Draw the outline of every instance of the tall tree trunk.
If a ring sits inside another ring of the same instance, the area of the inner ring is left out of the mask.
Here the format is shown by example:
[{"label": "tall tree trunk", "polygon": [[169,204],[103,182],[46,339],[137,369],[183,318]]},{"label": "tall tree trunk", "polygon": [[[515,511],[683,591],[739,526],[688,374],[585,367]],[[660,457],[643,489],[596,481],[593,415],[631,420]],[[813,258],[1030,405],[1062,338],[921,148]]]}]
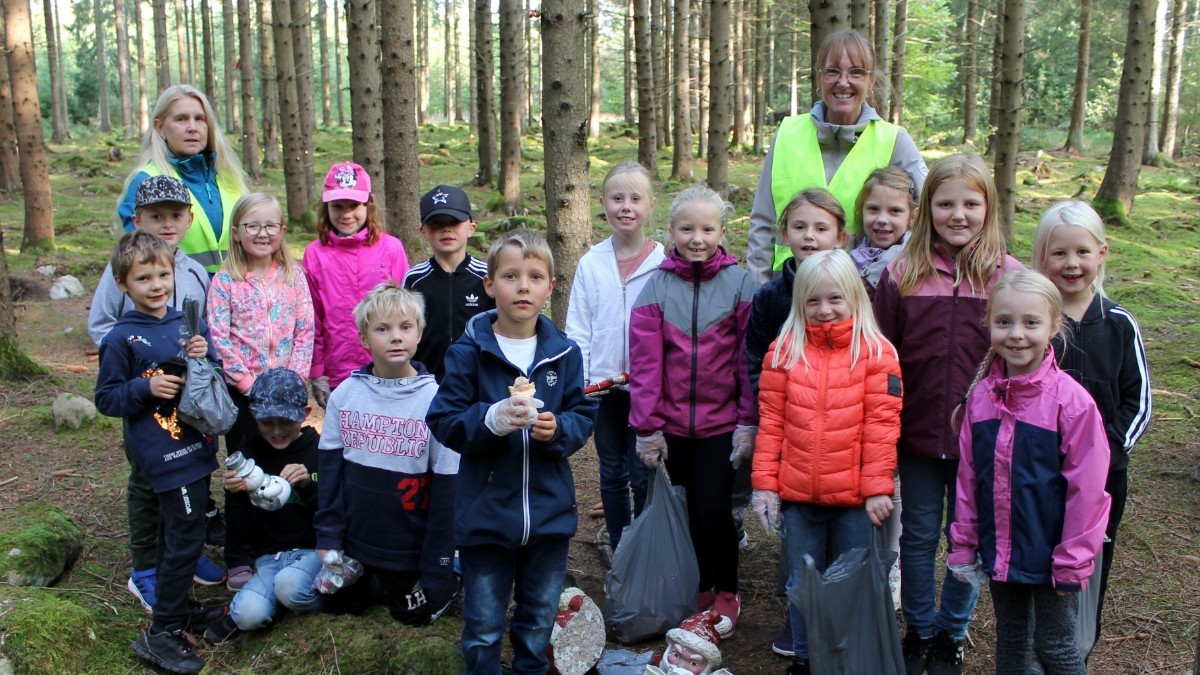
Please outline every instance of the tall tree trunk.
[{"label": "tall tree trunk", "polygon": [[382,83],[384,95],[383,120],[387,202],[390,206],[387,223],[389,231],[402,240],[411,262],[415,263],[423,249],[419,215],[420,185],[417,128],[417,59],[414,46],[416,29],[413,0],[381,0],[381,18]]},{"label": "tall tree trunk", "polygon": [[[419,55],[415,76],[417,80],[416,91],[416,107],[417,125],[425,124],[428,118],[429,96],[429,16],[430,12],[426,4],[427,0],[415,0],[417,4],[415,17],[418,23],[415,34],[416,45],[415,53]],[[387,21],[385,13],[383,21]],[[387,114],[385,110],[385,119]]]},{"label": "tall tree trunk", "polygon": [[138,134],[145,133],[149,127],[149,114],[143,27],[141,4],[141,0],[128,0],[130,4],[130,10],[134,17],[136,34],[137,56],[138,104]]},{"label": "tall tree trunk", "polygon": [[158,91],[161,92],[171,85],[166,8],[166,0],[152,0],[155,49],[155,58],[157,66],[156,73],[156,82]]},{"label": "tall tree trunk", "polygon": [[792,28],[790,32],[790,84],[789,89],[790,93],[789,114],[794,115],[798,114],[799,110],[799,43],[798,30],[793,16]]},{"label": "tall tree trunk", "polygon": [[[223,62],[224,85],[227,119],[227,131],[234,132],[240,132],[241,114],[239,100],[234,83],[238,78],[237,72],[238,51],[236,36],[236,20],[234,16],[233,0],[222,0]],[[250,62],[246,61],[247,69]]]},{"label": "tall tree trunk", "polygon": [[[809,0],[808,4],[811,23],[810,52],[810,73],[815,74],[812,79],[811,96],[814,101],[820,99],[819,81],[815,76],[826,64],[817,63],[817,55],[821,45],[828,36],[851,27],[850,0]],[[897,0],[897,42],[900,38],[900,6],[907,0]]]},{"label": "tall tree trunk", "polygon": [[730,49],[731,31],[730,0],[710,0],[710,38],[711,50],[710,71],[711,107],[707,158],[708,168],[706,180],[709,187],[723,195],[728,190],[729,142],[731,107],[731,53]]},{"label": "tall tree trunk", "polygon": [[536,125],[534,96],[536,88],[534,84],[536,77],[534,57],[533,35],[531,29],[532,22],[527,20],[531,10],[530,0],[524,0],[522,21],[525,56],[525,78],[523,83],[525,95],[524,110],[526,117],[526,123],[522,130],[532,128]]},{"label": "tall tree trunk", "polygon": [[474,53],[476,42],[475,12],[473,0],[462,0],[464,4],[464,11],[466,16],[467,32],[467,48],[470,55],[467,69],[468,75],[468,93],[470,124],[474,127],[479,117],[479,111],[477,99],[477,89]]},{"label": "tall tree trunk", "polygon": [[663,93],[668,87],[665,65],[668,40],[664,38],[663,4],[665,0],[650,0],[650,55],[652,67],[653,97],[655,128],[655,150],[664,148],[667,142],[664,136],[668,134]]},{"label": "tall tree trunk", "polygon": [[1092,0],[1081,0],[1079,24],[1079,36],[1077,46],[1077,63],[1072,94],[1072,106],[1068,131],[1064,149],[1069,152],[1080,153],[1084,151],[1083,133],[1088,95],[1092,9]]},{"label": "tall tree trunk", "polygon": [[257,120],[255,110],[254,81],[252,33],[249,0],[237,0],[239,62],[243,65],[239,69],[241,79],[242,117],[242,157],[244,169],[249,177],[254,181],[260,181],[263,175],[259,157]]},{"label": "tall tree trunk", "polygon": [[464,121],[462,101],[461,62],[461,13],[458,6],[459,0],[448,0],[453,3],[452,38],[453,77],[454,91],[453,101],[454,113],[454,121],[458,123]]},{"label": "tall tree trunk", "polygon": [[[45,374],[46,370],[28,357],[18,344],[14,309],[11,294],[6,256],[0,255],[0,379],[15,380],[31,380]],[[0,252],[4,251],[3,233],[0,229]],[[4,67],[4,63],[0,63],[0,67]]]},{"label": "tall tree trunk", "polygon": [[691,181],[693,176],[692,163],[690,97],[689,41],[690,0],[674,0],[674,31],[672,36],[675,79],[674,137],[671,176],[674,180]]},{"label": "tall tree trunk", "polygon": [[12,92],[15,133],[19,149],[21,182],[23,187],[24,209],[24,224],[21,253],[54,248],[54,228],[53,209],[40,109],[29,0],[4,0],[5,33]]},{"label": "tall tree trunk", "polygon": [[1168,71],[1166,80],[1165,105],[1161,132],[1160,153],[1168,159],[1173,159],[1176,143],[1182,74],[1183,55],[1187,28],[1187,0],[1172,0],[1172,21],[1170,37],[1170,51]]},{"label": "tall tree trunk", "polygon": [[340,2],[335,1],[332,5],[332,13],[333,29],[332,33],[334,52],[334,82],[336,94],[336,103],[338,126],[345,126],[344,96],[343,94],[341,40],[342,33],[339,27],[339,10]]},{"label": "tall tree trunk", "polygon": [[[372,178],[372,185],[386,186],[384,160],[384,137],[382,117],[382,75],[380,61],[380,37],[376,0],[352,0],[346,4],[347,50],[349,61],[349,81],[351,93],[351,119],[354,161],[362,166]],[[386,214],[386,191],[377,189],[375,196],[380,211]]]},{"label": "tall tree trunk", "polygon": [[310,204],[315,203],[319,195],[317,180],[314,170],[315,130],[315,97],[314,92],[311,29],[311,4],[306,0],[292,0],[292,21],[296,84],[299,101],[300,119],[304,156],[304,174],[307,199]]},{"label": "tall tree trunk", "polygon": [[[14,118],[13,93],[7,54],[0,55],[0,190],[7,192],[14,192],[21,189],[21,170],[17,136]],[[0,258],[4,257],[2,248],[0,248]]]},{"label": "tall tree trunk", "polygon": [[474,121],[478,138],[478,168],[475,185],[489,185],[496,178],[498,161],[497,150],[494,75],[493,24],[490,0],[473,0],[473,24],[474,28],[473,57],[473,71],[475,75],[475,90],[476,112]]},{"label": "tall tree trunk", "polygon": [[1151,84],[1142,160],[1145,165],[1156,165],[1159,151],[1160,107],[1162,84],[1163,51],[1166,26],[1167,7],[1166,0],[1155,0],[1155,16],[1151,70]]},{"label": "tall tree trunk", "polygon": [[1018,164],[1020,113],[1023,102],[1022,90],[1024,78],[1024,62],[1025,0],[1005,0],[1003,21],[1004,47],[998,118],[996,156],[994,170],[994,177],[998,194],[998,206],[1000,221],[1009,242],[1013,241],[1017,193],[1016,172]]},{"label": "tall tree trunk", "polygon": [[501,0],[499,7],[500,16],[499,29],[500,45],[501,99],[500,118],[500,164],[499,187],[507,211],[513,214],[522,204],[520,181],[521,169],[521,127],[522,109],[525,98],[524,86],[526,65],[523,28],[525,11],[521,0]]},{"label": "tall tree trunk", "polygon": [[322,90],[322,128],[328,129],[331,125],[332,119],[332,110],[328,34],[328,0],[319,0],[317,11],[319,46],[319,71],[321,76]]},{"label": "tall tree trunk", "polygon": [[100,0],[94,0],[93,4],[96,46],[96,64],[98,79],[99,111],[99,129],[104,133],[112,130],[108,96],[107,61],[106,55],[104,21]]},{"label": "tall tree trunk", "polygon": [[[978,59],[980,0],[967,0],[967,8],[964,52],[962,56],[964,77],[963,109],[963,143],[971,143],[974,139],[977,129]],[[1082,0],[1088,3],[1092,0]]]},{"label": "tall tree trunk", "polygon": [[443,108],[446,124],[451,124],[453,120],[452,116],[453,76],[453,42],[451,32],[451,14],[453,10],[453,0],[443,0]]},{"label": "tall tree trunk", "polygon": [[[204,78],[204,89],[209,96],[215,110],[220,110],[220,102],[217,92],[214,70],[215,61],[210,0],[200,0],[202,24],[202,54]],[[231,120],[228,108],[228,97],[225,101],[226,106],[222,116],[223,125],[229,125]]]},{"label": "tall tree trunk", "polygon": [[[193,79],[198,80],[201,76],[201,68],[199,64],[201,53],[199,45],[199,34],[197,29],[196,4],[201,0],[185,0],[186,13],[186,27],[188,42],[190,46],[189,63]],[[220,110],[219,93],[209,94],[214,110]]]},{"label": "tall tree trunk", "polygon": [[67,130],[67,136],[70,137],[70,119],[66,93],[67,84],[66,80],[65,67],[66,62],[63,56],[63,41],[61,33],[62,23],[60,10],[56,1],[54,8],[55,20],[54,25],[56,50],[59,67],[59,86],[56,93],[60,108],[63,112],[64,118],[64,126]]},{"label": "tall tree trunk", "polygon": [[755,46],[753,51],[754,75],[753,97],[754,103],[753,127],[754,131],[752,149],[755,154],[763,153],[767,111],[769,103],[767,70],[771,61],[768,13],[764,0],[756,0],[754,14],[754,42]]},{"label": "tall tree trunk", "polygon": [[[890,33],[891,25],[891,0],[874,0],[874,34],[873,38],[876,61],[877,80],[883,85],[878,88],[878,97],[876,103],[877,110],[881,116],[887,113],[890,102],[891,89],[890,82],[891,47]],[[968,0],[968,2],[977,4],[978,0]]]},{"label": "tall tree trunk", "polygon": [[186,11],[183,0],[174,0],[175,22],[176,41],[177,45],[179,66],[179,81],[183,83],[193,83],[189,62],[189,47],[186,30]]},{"label": "tall tree trunk", "polygon": [[587,105],[590,75],[585,63],[586,45],[585,35],[592,20],[587,12],[580,11],[577,0],[541,0],[543,130],[545,142],[545,198],[548,240],[556,263],[556,285],[551,301],[551,314],[560,329],[565,323],[569,296],[578,260],[589,246],[592,232],[589,199],[587,132],[589,112]]},{"label": "tall tree trunk", "polygon": [[273,36],[275,45],[277,78],[280,108],[280,123],[283,145],[283,162],[288,219],[295,220],[302,218],[309,209],[309,201],[304,174],[307,164],[304,154],[304,140],[302,136],[301,111],[298,94],[294,45],[290,0],[273,0]]},{"label": "tall tree trunk", "polygon": [[656,151],[658,147],[653,72],[653,52],[651,42],[651,21],[649,0],[633,0],[634,13],[638,119],[638,161],[653,174],[658,171]]},{"label": "tall tree trunk", "polygon": [[903,117],[905,60],[907,35],[907,0],[897,0],[895,17],[891,76],[892,92],[892,103],[890,111],[890,121],[895,124],[902,124]]},{"label": "tall tree trunk", "polygon": [[1001,1],[993,15],[993,29],[991,72],[992,76],[990,90],[988,123],[992,130],[988,135],[985,154],[990,155],[994,153],[996,138],[995,129],[998,124],[998,116],[1000,92],[999,91],[1002,78],[1000,70],[1002,63],[1003,39],[1002,20],[1001,16],[1003,4]]},{"label": "tall tree trunk", "polygon": [[866,36],[871,34],[871,11],[872,9],[871,0],[850,0],[850,27]]},{"label": "tall tree trunk", "polygon": [[277,168],[281,165],[279,124],[281,119],[279,103],[279,94],[274,35],[272,0],[258,0],[256,4],[260,49],[260,82],[262,94],[262,123],[263,163],[265,167]]},{"label": "tall tree trunk", "polygon": [[1153,56],[1153,38],[1156,4],[1155,0],[1130,0],[1125,52],[1117,105],[1112,147],[1105,175],[1092,204],[1103,217],[1115,219],[1126,226],[1136,191],[1143,152],[1150,86],[1150,73]]},{"label": "tall tree trunk", "polygon": [[697,95],[698,102],[697,139],[697,157],[707,160],[709,151],[710,127],[710,118],[712,103],[710,78],[711,74],[711,14],[712,0],[696,0],[699,6],[698,52],[697,56],[698,62]]},{"label": "tall tree trunk", "polygon": [[[66,117],[64,107],[60,103],[57,94],[61,86],[60,82],[62,75],[56,47],[56,24],[54,19],[53,4],[54,0],[43,0],[43,4],[47,38],[48,67],[50,71],[52,118],[52,141],[56,143],[64,142],[66,135]],[[6,66],[0,64],[6,70]]]},{"label": "tall tree trunk", "polygon": [[630,55],[634,50],[633,23],[634,25],[632,4],[633,0],[625,0],[624,4],[623,21],[623,85],[624,96],[623,121],[626,127],[632,127],[634,122],[634,95],[636,84],[634,74],[634,58]]},{"label": "tall tree trunk", "polygon": [[[134,134],[131,78],[129,70],[130,64],[129,42],[125,12],[124,0],[114,0],[113,7],[117,46],[117,60],[121,114],[121,121],[123,129],[123,136],[125,140],[133,140]],[[52,51],[52,47],[48,47],[48,52]]]},{"label": "tall tree trunk", "polygon": [[588,77],[589,83],[589,118],[588,137],[594,139],[599,138],[600,126],[601,87],[600,72],[600,18],[598,4],[599,0],[587,0],[587,12],[590,19],[587,28]]},{"label": "tall tree trunk", "polygon": [[736,150],[745,144],[744,108],[745,104],[742,92],[745,75],[745,0],[731,0],[731,11],[733,18],[733,24],[731,28],[731,66],[732,88],[731,93],[733,114],[731,146]]}]

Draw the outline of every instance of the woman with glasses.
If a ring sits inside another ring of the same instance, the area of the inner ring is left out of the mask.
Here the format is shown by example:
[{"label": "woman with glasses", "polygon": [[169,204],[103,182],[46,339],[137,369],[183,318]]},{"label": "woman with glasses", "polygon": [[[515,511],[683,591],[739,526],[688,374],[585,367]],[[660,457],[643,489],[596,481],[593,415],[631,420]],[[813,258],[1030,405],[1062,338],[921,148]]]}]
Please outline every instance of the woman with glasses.
[{"label": "woman with glasses", "polygon": [[122,200],[118,205],[116,214],[121,226],[127,231],[133,229],[134,196],[139,186],[147,177],[159,175],[173,176],[182,180],[189,190],[192,199],[193,225],[179,245],[182,250],[199,263],[212,275],[219,269],[227,251],[232,234],[229,225],[233,205],[247,191],[246,178],[238,157],[224,135],[209,101],[204,93],[189,84],[176,84],[164,90],[155,104],[152,125],[143,136],[134,170],[126,180]]}]

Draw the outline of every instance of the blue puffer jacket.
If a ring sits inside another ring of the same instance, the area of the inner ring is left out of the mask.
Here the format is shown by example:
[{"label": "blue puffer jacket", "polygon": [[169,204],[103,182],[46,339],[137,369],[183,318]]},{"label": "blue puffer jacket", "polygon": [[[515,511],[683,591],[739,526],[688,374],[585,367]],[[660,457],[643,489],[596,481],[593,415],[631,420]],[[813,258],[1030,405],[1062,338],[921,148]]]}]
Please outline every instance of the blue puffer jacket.
[{"label": "blue puffer jacket", "polygon": [[[580,349],[543,316],[538,318],[534,364],[527,373],[507,360],[498,343],[492,325],[498,314],[493,310],[475,316],[467,325],[465,332],[448,350],[445,357],[445,376],[427,414],[428,427],[438,441],[461,454],[455,516],[455,537],[457,546],[491,544],[514,548],[545,536],[574,536],[578,523],[573,476],[567,459],[585,444],[592,431],[598,403],[583,394],[583,366]],[[490,405],[510,396],[508,388],[518,376],[526,376],[536,387],[536,397],[545,403],[540,410],[555,413],[558,429],[550,442],[532,440],[527,429],[498,437],[484,423]]]}]

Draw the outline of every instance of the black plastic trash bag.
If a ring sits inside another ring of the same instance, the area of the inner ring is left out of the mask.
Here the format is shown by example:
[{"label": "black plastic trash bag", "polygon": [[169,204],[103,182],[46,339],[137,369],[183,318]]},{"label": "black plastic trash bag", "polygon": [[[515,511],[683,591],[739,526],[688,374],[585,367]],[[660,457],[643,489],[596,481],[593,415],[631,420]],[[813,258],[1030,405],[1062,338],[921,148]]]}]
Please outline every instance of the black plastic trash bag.
[{"label": "black plastic trash bag", "polygon": [[628,644],[659,638],[697,611],[699,571],[688,527],[686,498],[682,487],[672,487],[663,469],[659,468],[655,473],[644,509],[624,533],[612,559],[612,566],[606,578],[606,623],[619,643]]},{"label": "black plastic trash bag", "polygon": [[789,601],[796,604],[806,619],[810,666],[813,673],[835,675],[869,673],[881,675],[899,675],[905,672],[897,624],[887,577],[896,554],[885,550],[881,544],[882,528],[873,528],[870,547],[853,549],[839,556],[822,575],[818,572],[811,557],[804,556],[805,572],[801,583],[788,590]]},{"label": "black plastic trash bag", "polygon": [[[237,419],[238,411],[222,379],[206,359],[186,357],[187,369],[186,380],[181,392],[177,410],[179,419],[204,434],[223,435],[231,429]],[[184,300],[184,320],[190,338],[199,331],[199,303],[193,299]]]}]

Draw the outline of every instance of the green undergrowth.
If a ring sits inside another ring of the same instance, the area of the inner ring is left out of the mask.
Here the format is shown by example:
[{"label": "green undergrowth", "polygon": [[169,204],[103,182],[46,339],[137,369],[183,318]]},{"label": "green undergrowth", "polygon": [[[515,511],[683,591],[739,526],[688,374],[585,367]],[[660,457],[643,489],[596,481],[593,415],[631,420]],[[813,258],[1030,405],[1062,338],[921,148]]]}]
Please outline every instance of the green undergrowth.
[{"label": "green undergrowth", "polygon": [[0,629],[3,633],[3,654],[8,658],[16,675],[54,675],[89,672],[90,655],[94,653],[97,641],[94,618],[88,610],[68,600],[61,599],[51,592],[36,589],[0,587]]}]

